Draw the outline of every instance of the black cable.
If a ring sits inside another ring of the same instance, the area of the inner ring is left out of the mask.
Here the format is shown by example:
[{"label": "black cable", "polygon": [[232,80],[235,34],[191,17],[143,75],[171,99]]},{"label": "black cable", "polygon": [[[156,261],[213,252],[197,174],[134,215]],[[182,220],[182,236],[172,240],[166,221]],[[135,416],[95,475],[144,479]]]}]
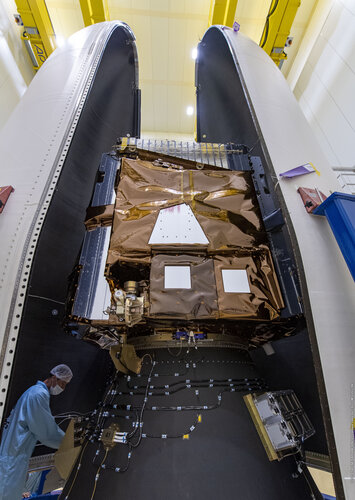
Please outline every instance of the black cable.
[{"label": "black cable", "polygon": [[[167,391],[161,392],[148,392],[149,396],[153,396],[156,397],[172,395],[177,393],[183,390],[193,388],[207,388],[224,387],[228,387],[229,384],[194,384],[195,383],[187,384],[185,383],[184,387],[179,387],[174,390]],[[251,387],[257,390],[262,388],[262,384],[258,383],[251,384],[239,384],[232,384],[240,390],[244,390],[248,391]],[[125,392],[121,391],[117,394],[125,396],[136,396],[143,395],[146,393],[140,392]]]},{"label": "black cable", "polygon": [[[130,445],[128,443],[127,445],[129,450],[127,458],[127,462],[125,466],[123,467],[114,466],[102,463],[104,462],[102,461],[100,466],[99,469],[110,470],[114,470],[112,471],[123,473],[127,471],[128,470],[131,457],[132,453],[132,449]],[[93,464],[95,465],[96,458],[99,454],[99,449],[98,449],[92,461]]]},{"label": "black cable", "polygon": [[[127,439],[131,439],[136,433],[138,429],[138,425],[135,426],[133,431],[127,435]],[[139,420],[139,417],[138,412],[139,411],[135,410],[136,418],[135,422],[138,424]]]},{"label": "black cable", "polygon": [[139,428],[139,437],[137,442],[133,444],[134,443],[130,442],[130,445],[134,448],[138,447],[141,442],[143,430],[143,416],[146,404],[148,397],[149,386],[154,368],[155,364],[155,360],[152,360],[152,364],[150,372],[147,380],[147,384],[146,389],[144,395],[143,405],[142,405],[140,414],[138,422]]},{"label": "black cable", "polygon": [[295,460],[297,467],[298,472],[300,472],[300,468],[309,488],[311,494],[311,498],[314,500],[321,500],[323,499],[323,495],[321,494],[319,489],[317,485],[313,479],[308,469],[306,464],[302,461],[302,455],[303,451],[300,450],[300,456],[301,460],[297,460],[297,455],[294,455]]},{"label": "black cable", "polygon": [[265,33],[264,40],[262,44],[260,44],[260,45],[262,49],[265,45],[268,37],[269,29],[269,20],[270,18],[274,13],[278,5],[279,1],[280,0],[276,0],[275,4],[273,8],[269,13],[266,19],[265,28]]},{"label": "black cable", "polygon": [[[210,384],[217,385],[214,383],[219,383],[221,384],[226,383],[227,385],[231,383],[240,383],[238,382],[249,383],[255,382],[257,383],[262,382],[262,379],[257,377],[248,379],[244,378],[240,378],[236,379],[232,378],[224,379],[194,379],[182,380],[168,384],[165,384],[161,386],[154,385],[153,387],[151,384],[150,389],[166,389],[177,386],[183,384],[208,384],[208,387]],[[142,385],[137,385],[133,386],[127,382],[127,387],[130,389],[141,389],[146,387]]]},{"label": "black cable", "polygon": [[68,492],[66,496],[65,495],[65,500],[67,500],[68,499],[74,485],[75,484],[82,461],[85,450],[88,444],[88,441],[86,441],[81,450],[78,459],[78,464],[76,467],[76,469],[75,474]]},{"label": "black cable", "polygon": [[[146,407],[145,411],[200,411],[217,409],[221,405],[223,393],[228,392],[245,392],[247,393],[255,389],[264,390],[264,388],[259,386],[255,387],[252,386],[247,389],[243,389],[236,391],[236,388],[229,388],[219,392],[217,396],[217,403],[211,405],[207,405],[179,406],[156,406]],[[132,411],[141,409],[141,407],[136,407],[132,405],[114,405],[113,409]],[[115,418],[115,414],[111,414],[110,417]]]}]

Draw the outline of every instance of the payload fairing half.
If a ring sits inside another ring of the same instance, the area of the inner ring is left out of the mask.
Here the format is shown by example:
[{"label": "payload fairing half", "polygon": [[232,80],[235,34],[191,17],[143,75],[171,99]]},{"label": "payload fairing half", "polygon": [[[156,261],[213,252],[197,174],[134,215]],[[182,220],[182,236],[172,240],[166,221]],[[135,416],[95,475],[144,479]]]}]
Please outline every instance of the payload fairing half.
[{"label": "payload fairing half", "polygon": [[[41,367],[63,361],[71,365],[76,376],[59,405],[85,413],[97,406],[80,460],[81,470],[70,477],[64,492],[70,498],[107,497],[119,491],[129,498],[176,498],[211,498],[222,491],[228,499],[238,493],[244,498],[311,498],[306,473],[296,468],[293,455],[276,464],[269,463],[241,395],[295,388],[317,433],[308,440],[311,451],[326,452],[318,394],[312,397],[308,390],[318,388],[338,494],[351,498],[352,483],[343,480],[348,473],[348,437],[344,434],[350,415],[337,409],[347,404],[346,378],[352,369],[352,279],[326,223],[307,214],[297,193],[294,181],[278,181],[279,173],[304,163],[313,162],[322,175],[311,181],[326,195],[339,186],[281,73],[263,51],[246,38],[224,27],[210,27],[200,44],[196,72],[198,143],[174,149],[171,144],[153,144],[138,140],[140,107],[137,54],[132,31],[122,23],[112,22],[92,26],[73,36],[63,48],[57,50],[40,70],[0,136],[0,152],[7,163],[5,183],[16,187],[0,220],[4,242],[1,248],[4,267],[0,300],[7,319],[1,324],[3,341],[0,409],[6,414],[32,377],[41,377]],[[254,350],[270,339],[284,352],[283,362],[263,363]],[[110,374],[108,352],[81,341],[80,337],[120,353],[120,376]],[[313,433],[303,420],[303,433],[295,431],[288,455],[297,452],[298,464],[302,463],[301,441]],[[107,448],[102,433],[117,421],[120,429],[110,434],[118,445]],[[128,353],[128,346],[134,347],[142,362],[133,376]],[[343,368],[337,369],[331,357],[336,351]],[[291,369],[296,356],[300,360],[297,373]],[[63,335],[63,322],[75,337]],[[314,367],[308,354],[310,338]],[[35,369],[27,358],[36,359]],[[107,470],[97,470],[101,461]],[[337,329],[341,342],[332,333]],[[68,291],[68,276],[73,287]]]}]

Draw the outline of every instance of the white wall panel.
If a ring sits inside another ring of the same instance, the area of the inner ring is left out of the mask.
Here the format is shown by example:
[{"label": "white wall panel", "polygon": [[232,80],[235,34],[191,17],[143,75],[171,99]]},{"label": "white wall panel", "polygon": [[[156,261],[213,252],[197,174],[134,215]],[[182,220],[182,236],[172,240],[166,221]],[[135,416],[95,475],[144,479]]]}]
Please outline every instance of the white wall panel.
[{"label": "white wall panel", "polygon": [[340,161],[332,147],[331,143],[329,141],[327,136],[319,124],[317,120],[311,110],[306,100],[302,96],[299,100],[300,105],[306,118],[310,124],[314,133],[323,152],[331,165],[339,165]]},{"label": "white wall panel", "polygon": [[3,0],[0,3],[0,129],[2,128],[25,91],[34,74],[34,72],[27,56],[24,52],[24,48],[20,37],[21,31],[15,24],[12,14],[17,12],[15,3],[11,0]]},{"label": "white wall panel", "polygon": [[27,87],[5,38],[0,30],[0,128],[5,124],[13,109],[17,104]]},{"label": "white wall panel", "polygon": [[[355,151],[353,146],[355,141],[355,0],[333,0],[331,5],[327,2],[321,2],[324,11],[316,13],[323,21],[323,25],[319,29],[318,36],[313,37],[304,66],[298,77],[295,87],[294,92],[307,118],[315,132],[319,141],[333,166],[351,167],[355,165]],[[295,74],[290,71],[289,83],[292,85]],[[312,21],[309,26],[314,27],[316,23]]]}]

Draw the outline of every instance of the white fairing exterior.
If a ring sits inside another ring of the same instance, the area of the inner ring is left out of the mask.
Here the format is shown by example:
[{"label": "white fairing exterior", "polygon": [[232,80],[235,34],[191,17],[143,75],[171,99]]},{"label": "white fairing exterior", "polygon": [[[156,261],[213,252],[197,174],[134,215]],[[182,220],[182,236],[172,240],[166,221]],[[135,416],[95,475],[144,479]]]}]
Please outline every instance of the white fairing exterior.
[{"label": "white fairing exterior", "polygon": [[[312,188],[316,187],[327,195],[335,191],[340,191],[337,179],[319,145],[295,98],[291,92],[282,74],[265,52],[249,39],[228,29],[223,30],[233,53],[237,59],[259,124],[279,183],[276,189],[280,189],[289,211],[301,255],[310,302],[335,437],[337,450],[346,498],[350,500],[355,498],[354,437],[352,427],[352,420],[355,416],[354,405],[355,361],[355,285],[333,234],[325,218],[307,214],[297,190],[299,186]],[[315,173],[292,179],[279,179],[280,173],[308,162],[312,162],[321,174],[320,177]]]},{"label": "white fairing exterior", "polygon": [[0,284],[0,305],[1,311],[0,334],[0,344],[2,348],[0,360],[0,420],[2,416],[15,349],[30,268],[40,230],[64,161],[93,77],[107,41],[115,28],[123,24],[117,21],[94,25],[84,29],[70,37],[66,44],[52,54],[34,78],[22,99],[0,133],[1,185],[12,185],[16,191],[11,195],[0,217],[0,231],[1,235],[0,256],[1,267]]}]

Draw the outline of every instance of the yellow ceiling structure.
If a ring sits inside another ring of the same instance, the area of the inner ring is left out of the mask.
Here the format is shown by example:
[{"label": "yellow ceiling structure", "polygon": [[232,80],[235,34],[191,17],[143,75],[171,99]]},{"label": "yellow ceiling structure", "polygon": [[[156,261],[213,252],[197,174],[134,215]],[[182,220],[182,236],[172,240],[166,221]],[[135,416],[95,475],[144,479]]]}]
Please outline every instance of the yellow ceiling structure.
[{"label": "yellow ceiling structure", "polygon": [[[67,38],[73,33],[88,25],[108,19],[117,19],[125,22],[132,28],[137,40],[139,63],[139,80],[142,93],[142,130],[146,131],[193,135],[195,117],[186,113],[187,107],[195,107],[194,70],[195,61],[192,57],[192,52],[210,24],[223,24],[232,26],[235,20],[240,24],[240,31],[250,37],[259,44],[270,8],[276,1],[264,0],[46,0],[46,5],[57,39],[61,37]],[[281,70],[287,75],[317,1],[308,0],[301,3],[292,26],[293,45],[288,50],[288,59]],[[280,0],[281,3],[298,3],[298,0]],[[18,2],[29,3],[36,0],[18,0]]]},{"label": "yellow ceiling structure", "polygon": [[56,47],[56,42],[54,30],[50,19],[45,0],[16,0],[17,11],[20,17],[15,18],[19,25],[23,25],[22,38],[33,66],[37,70],[46,60]]},{"label": "yellow ceiling structure", "polygon": [[209,16],[209,26],[216,25],[218,24],[232,27],[234,22],[237,4],[239,0],[211,0]]},{"label": "yellow ceiling structure", "polygon": [[107,0],[79,0],[82,13],[83,19],[85,26],[90,26],[90,25],[102,22],[109,20],[108,4]]}]

